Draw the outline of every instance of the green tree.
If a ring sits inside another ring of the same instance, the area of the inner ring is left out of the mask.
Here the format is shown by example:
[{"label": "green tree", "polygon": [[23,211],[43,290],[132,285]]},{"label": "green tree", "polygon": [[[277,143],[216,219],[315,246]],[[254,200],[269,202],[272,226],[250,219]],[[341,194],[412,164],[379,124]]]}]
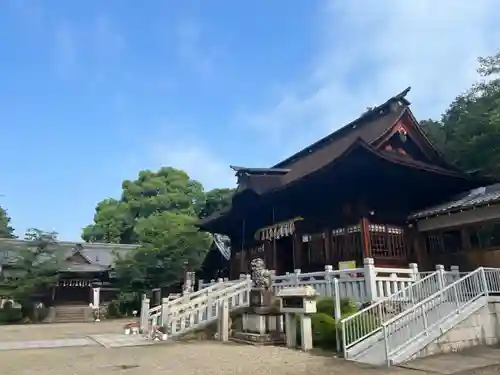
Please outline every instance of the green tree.
[{"label": "green tree", "polygon": [[167,287],[178,283],[182,278],[186,267],[197,270],[210,248],[211,240],[210,235],[199,231],[195,225],[197,220],[229,204],[232,194],[232,189],[217,189],[205,194],[202,184],[191,179],[185,172],[172,168],[162,168],[158,172],[140,171],[137,181],[123,181],[121,199],[105,199],[97,205],[93,223],[83,229],[82,238],[89,242],[134,243],[140,244],[139,248],[125,257],[117,259],[115,269],[118,282],[122,292],[121,300],[136,306],[140,294],[158,287]]},{"label": "green tree", "polygon": [[94,217],[94,223],[84,228],[82,238],[88,242],[126,243],[126,244],[139,243],[139,239],[135,229],[137,223],[142,219],[165,212],[172,211],[180,212],[196,218],[205,204],[205,194],[202,186],[199,182],[190,179],[188,175],[183,171],[172,168],[162,168],[157,172],[147,171],[141,171],[137,180],[133,181],[125,180],[122,185],[122,195],[120,200],[106,199],[97,205]]},{"label": "green tree", "polygon": [[24,314],[27,315],[31,312],[33,299],[33,295],[38,292],[45,292],[55,285],[57,278],[57,272],[61,264],[65,250],[57,243],[57,234],[53,232],[46,232],[36,229],[29,229],[25,236],[27,241],[26,246],[17,250],[16,255],[11,264],[12,269],[15,270],[17,277],[8,279],[7,285],[12,292],[11,293],[13,298],[22,305]]},{"label": "green tree", "polygon": [[14,233],[14,229],[10,224],[11,219],[8,215],[7,211],[1,207],[0,208],[0,238],[16,238],[15,234]]},{"label": "green tree", "polygon": [[199,232],[195,226],[196,219],[182,212],[165,212],[142,219],[137,223],[136,230],[142,246],[129,257],[118,260],[116,270],[121,290],[126,293],[149,292],[152,288],[169,286],[178,283],[182,278],[186,267],[198,267],[204,259],[211,242],[209,234]]},{"label": "green tree", "polygon": [[210,191],[206,194],[205,204],[199,214],[199,219],[204,218],[209,216],[218,211],[220,211],[230,206],[231,204],[231,200],[234,194],[235,189],[224,188],[220,189],[214,189]]},{"label": "green tree", "polygon": [[457,96],[443,115],[440,121],[424,121],[422,125],[427,134],[437,146],[441,148],[447,159],[463,169],[469,171],[479,171],[500,178],[500,52],[492,56],[479,58],[479,65],[478,72],[482,78],[464,93]]}]

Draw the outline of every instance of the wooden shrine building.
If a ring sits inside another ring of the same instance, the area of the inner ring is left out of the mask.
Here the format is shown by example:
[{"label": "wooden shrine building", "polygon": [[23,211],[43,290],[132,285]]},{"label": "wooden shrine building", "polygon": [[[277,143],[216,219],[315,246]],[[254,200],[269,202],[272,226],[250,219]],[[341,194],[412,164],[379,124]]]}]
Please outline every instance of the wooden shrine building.
[{"label": "wooden shrine building", "polygon": [[325,264],[338,266],[340,262],[361,263],[363,258],[372,257],[379,266],[402,266],[414,261],[422,265],[430,261],[417,231],[422,224],[409,220],[410,215],[448,200],[460,193],[489,184],[491,180],[470,175],[449,164],[424,134],[412,112],[407,98],[408,88],[340,129],[270,168],[232,167],[238,179],[238,186],[230,208],[199,221],[200,230],[227,235],[231,240],[230,274],[233,278],[243,272],[248,272],[251,259],[259,257],[264,259],[268,268],[282,274],[297,268],[307,271],[323,269]]},{"label": "wooden shrine building", "polygon": [[[58,262],[57,283],[49,290],[43,290],[35,297],[50,306],[74,304],[79,305],[87,305],[94,302],[96,297],[94,293],[98,290],[99,303],[105,303],[111,301],[119,291],[114,284],[114,261],[116,255],[122,256],[138,247],[138,245],[131,245],[96,243],[80,243],[60,241],[57,246],[61,251],[61,258]],[[17,239],[0,239],[0,286],[6,279],[22,277],[15,265],[16,252],[21,248],[28,246],[29,242]]]}]

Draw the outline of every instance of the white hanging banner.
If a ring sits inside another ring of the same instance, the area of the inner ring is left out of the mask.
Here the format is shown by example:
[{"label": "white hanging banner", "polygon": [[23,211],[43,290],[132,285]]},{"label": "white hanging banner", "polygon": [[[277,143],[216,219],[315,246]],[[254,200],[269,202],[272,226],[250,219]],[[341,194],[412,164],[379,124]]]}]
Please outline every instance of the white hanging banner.
[{"label": "white hanging banner", "polygon": [[229,237],[221,234],[214,233],[212,236],[215,244],[224,258],[227,260],[229,260],[231,256],[231,245]]},{"label": "white hanging banner", "polygon": [[295,222],[299,221],[304,219],[300,217],[296,217],[296,218],[286,221],[275,224],[274,225],[257,230],[254,236],[255,240],[266,241],[270,241],[276,239],[278,239],[292,235],[295,231]]}]

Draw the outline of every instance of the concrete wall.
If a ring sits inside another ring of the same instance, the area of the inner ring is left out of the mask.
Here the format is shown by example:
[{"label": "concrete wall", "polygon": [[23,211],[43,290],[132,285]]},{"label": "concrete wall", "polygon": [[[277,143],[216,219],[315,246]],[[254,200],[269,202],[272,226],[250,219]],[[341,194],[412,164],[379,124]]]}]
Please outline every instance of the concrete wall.
[{"label": "concrete wall", "polygon": [[420,357],[424,357],[435,354],[455,352],[471,347],[481,345],[494,345],[500,343],[500,298],[496,297],[490,297],[491,299],[489,303],[467,318],[416,354],[413,358]]}]

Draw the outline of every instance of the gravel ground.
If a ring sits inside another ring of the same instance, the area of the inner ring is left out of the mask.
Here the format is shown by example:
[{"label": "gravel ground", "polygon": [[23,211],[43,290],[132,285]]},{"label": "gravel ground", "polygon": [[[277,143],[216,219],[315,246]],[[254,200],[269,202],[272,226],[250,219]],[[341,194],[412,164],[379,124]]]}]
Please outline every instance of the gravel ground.
[{"label": "gravel ground", "polygon": [[[421,364],[422,369],[393,367],[388,369],[360,365],[317,352],[312,354],[279,347],[258,347],[206,341],[198,341],[135,347],[125,347],[109,349],[99,346],[46,349],[0,350],[0,375],[83,375],[134,374],[221,375],[245,374],[252,375],[307,375],[403,375],[450,374],[455,371],[459,375],[499,375],[499,371],[497,349],[491,348],[470,352],[462,358],[452,358],[447,356],[436,365],[436,356]],[[0,341],[18,341],[51,340],[71,338],[83,338],[90,335],[122,332],[123,320],[94,323],[80,323],[37,325],[0,326]],[[460,372],[460,362],[470,363],[474,357],[485,358],[495,358],[490,366]],[[438,370],[436,366],[445,370]]]},{"label": "gravel ground", "polygon": [[424,372],[394,368],[390,370],[365,367],[333,358],[308,354],[279,347],[259,347],[231,344],[223,344],[212,342],[198,342],[142,347],[107,349],[96,347],[45,349],[6,351],[0,352],[1,375],[92,375],[125,374],[130,375],[143,374],[210,375],[234,375],[238,374],[259,375],[271,374],[276,375],[328,374],[357,375],[365,374],[381,375],[390,373],[392,375],[422,375]]}]

